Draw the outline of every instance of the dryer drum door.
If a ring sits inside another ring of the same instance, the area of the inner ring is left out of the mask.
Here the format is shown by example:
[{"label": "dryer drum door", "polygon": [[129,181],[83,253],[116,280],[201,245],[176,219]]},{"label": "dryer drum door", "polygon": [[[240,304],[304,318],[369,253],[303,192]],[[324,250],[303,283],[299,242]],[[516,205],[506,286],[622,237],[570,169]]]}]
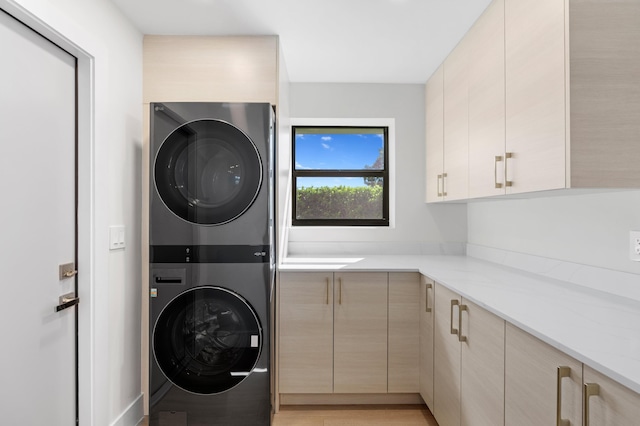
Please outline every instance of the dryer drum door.
[{"label": "dryer drum door", "polygon": [[211,119],[201,119],[184,124],[174,130],[163,142],[156,156],[154,167],[154,176],[156,188],[161,199],[170,210],[179,217],[191,223],[207,225],[220,225],[233,220],[241,215],[252,205],[258,194],[262,181],[262,163],[256,146],[247,135],[236,127],[224,121]]},{"label": "dryer drum door", "polygon": [[198,394],[213,394],[223,392],[236,386],[251,373],[259,358],[262,344],[262,334],[258,318],[248,302],[235,293],[219,287],[197,287],[180,294],[165,307],[159,316],[153,331],[153,351],[157,364],[164,375],[175,385],[186,391]]}]

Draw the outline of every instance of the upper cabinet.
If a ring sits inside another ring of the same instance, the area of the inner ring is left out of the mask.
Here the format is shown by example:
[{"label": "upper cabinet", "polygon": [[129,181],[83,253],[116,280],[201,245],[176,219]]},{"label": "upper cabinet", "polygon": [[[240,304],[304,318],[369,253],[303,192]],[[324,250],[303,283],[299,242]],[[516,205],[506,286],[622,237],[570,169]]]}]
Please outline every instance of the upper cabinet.
[{"label": "upper cabinet", "polygon": [[469,40],[463,39],[444,62],[444,163],[442,183],[443,196],[445,200],[456,200],[468,198],[468,151],[469,147],[468,130],[468,74],[469,52]]},{"label": "upper cabinet", "polygon": [[[640,95],[640,80],[636,75],[640,65],[640,2],[629,0],[602,2],[583,0],[494,0],[465,37],[444,63],[443,110],[444,131],[443,146],[446,179],[434,177],[428,170],[427,188],[446,188],[446,180],[451,175],[446,169],[447,160],[456,165],[468,162],[468,198],[572,188],[635,188],[640,187]],[[463,109],[457,105],[452,111],[446,107],[449,96],[459,100],[466,86],[468,103],[468,123],[456,122],[453,132],[468,130],[468,148],[465,152],[454,145],[448,147],[447,122]],[[447,86],[447,63],[457,63],[461,46],[466,46],[467,55],[466,82]],[[433,109],[439,106],[427,100],[427,156],[430,151],[430,118],[438,115]],[[445,201],[459,198],[443,196],[429,201]],[[438,76],[437,72],[427,84],[427,91]]]},{"label": "upper cabinet", "polygon": [[146,35],[144,39],[143,59],[144,65],[143,99],[145,103],[152,102],[189,101],[212,102],[267,102],[278,105],[279,65],[279,44],[277,36],[238,36],[230,37],[194,36],[162,36]]},{"label": "upper cabinet", "polygon": [[427,175],[436,180],[427,183],[427,201],[454,200],[464,199],[468,197],[468,70],[469,51],[467,40],[464,39],[449,56],[427,85],[426,93],[427,105],[426,119],[427,127]]},{"label": "upper cabinet", "polygon": [[443,65],[441,65],[427,82],[425,95],[426,113],[426,202],[433,202],[443,200],[443,193],[444,145],[444,74]]},{"label": "upper cabinet", "polygon": [[505,194],[504,170],[505,154],[505,72],[504,0],[495,0],[488,8],[471,29],[468,36],[470,44],[469,76],[469,198]]},{"label": "upper cabinet", "polygon": [[510,157],[504,160],[507,193],[519,193],[551,189],[566,188],[565,173],[566,157],[565,146],[568,141],[566,132],[565,19],[565,5],[563,1],[553,0],[505,0],[505,11],[506,151]]}]

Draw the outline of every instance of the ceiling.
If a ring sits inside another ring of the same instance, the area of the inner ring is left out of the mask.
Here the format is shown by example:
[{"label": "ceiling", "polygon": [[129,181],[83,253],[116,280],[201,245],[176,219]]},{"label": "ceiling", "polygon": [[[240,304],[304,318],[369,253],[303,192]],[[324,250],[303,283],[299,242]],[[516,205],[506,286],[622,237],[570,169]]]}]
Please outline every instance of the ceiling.
[{"label": "ceiling", "polygon": [[112,0],[143,34],[168,35],[279,35],[289,76],[293,82],[424,83],[492,0]]}]

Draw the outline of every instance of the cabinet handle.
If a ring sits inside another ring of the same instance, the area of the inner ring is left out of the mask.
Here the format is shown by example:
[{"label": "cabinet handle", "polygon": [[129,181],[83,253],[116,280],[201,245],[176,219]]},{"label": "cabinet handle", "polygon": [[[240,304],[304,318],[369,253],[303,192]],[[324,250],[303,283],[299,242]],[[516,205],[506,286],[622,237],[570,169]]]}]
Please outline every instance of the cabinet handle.
[{"label": "cabinet handle", "polygon": [[498,171],[497,173],[498,166],[497,166],[499,162],[503,161],[503,157],[501,156],[495,156],[494,163],[494,178],[495,188],[498,189],[503,187],[503,183],[498,182]]},{"label": "cabinet handle", "polygon": [[453,319],[454,313],[453,315],[454,306],[458,306],[459,305],[459,301],[455,299],[453,299],[452,301],[451,299],[450,316],[450,333],[456,335],[459,333],[458,329],[454,328],[453,325]]},{"label": "cabinet handle", "polygon": [[442,176],[442,196],[445,197],[447,196],[446,187],[445,188],[446,182],[447,173],[443,173]]},{"label": "cabinet handle", "polygon": [[505,165],[504,169],[505,187],[509,187],[513,186],[513,181],[509,181],[507,177],[508,175],[508,159],[514,158],[514,154],[510,152],[506,152],[505,155]]},{"label": "cabinet handle", "polygon": [[556,418],[556,426],[570,426],[570,420],[562,419],[561,415],[562,407],[562,379],[565,378],[570,377],[571,369],[567,366],[559,366],[557,369],[557,395]]},{"label": "cabinet handle", "polygon": [[438,174],[437,177],[437,196],[442,198],[443,194],[440,190],[440,182],[443,177],[442,174]]},{"label": "cabinet handle", "polygon": [[429,307],[428,298],[428,296],[429,290],[433,288],[433,284],[429,283],[426,284],[425,299],[425,312],[429,313],[432,312],[432,308]]},{"label": "cabinet handle", "polygon": [[463,337],[462,326],[462,312],[464,311],[468,311],[468,306],[466,305],[460,305],[459,308],[458,318],[459,322],[458,321],[459,329],[458,338],[459,342],[466,342],[468,337],[464,336]]},{"label": "cabinet handle", "polygon": [[329,298],[330,284],[328,276],[326,279],[326,304],[329,305]]},{"label": "cabinet handle", "polygon": [[584,383],[583,396],[584,400],[583,401],[583,426],[589,426],[589,400],[591,396],[595,396],[599,395],[600,388],[598,384],[594,383]]},{"label": "cabinet handle", "polygon": [[343,304],[342,303],[342,278],[340,278],[338,279],[339,285],[339,305]]}]

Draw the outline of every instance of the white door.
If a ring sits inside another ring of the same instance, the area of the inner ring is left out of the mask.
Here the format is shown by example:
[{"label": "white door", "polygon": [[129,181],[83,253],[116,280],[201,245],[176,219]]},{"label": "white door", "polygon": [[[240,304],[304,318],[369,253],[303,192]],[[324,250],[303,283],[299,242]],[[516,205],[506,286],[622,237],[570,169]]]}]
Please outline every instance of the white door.
[{"label": "white door", "polygon": [[0,10],[0,217],[3,228],[0,249],[0,261],[2,277],[2,300],[0,310],[0,423],[8,425],[48,425],[63,426],[76,424],[76,328],[77,308],[70,302],[71,308],[56,311],[61,296],[69,293],[76,294],[76,277],[59,278],[59,265],[74,262],[76,258],[76,58],[72,56]]}]

